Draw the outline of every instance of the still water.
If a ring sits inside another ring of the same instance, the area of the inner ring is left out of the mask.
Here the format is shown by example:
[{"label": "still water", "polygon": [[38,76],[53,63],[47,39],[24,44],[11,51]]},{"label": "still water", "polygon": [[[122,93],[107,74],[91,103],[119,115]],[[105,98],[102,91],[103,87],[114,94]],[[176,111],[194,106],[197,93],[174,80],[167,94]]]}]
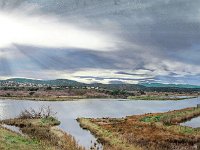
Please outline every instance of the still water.
[{"label": "still water", "polygon": [[189,121],[182,123],[181,124],[181,125],[195,128],[199,128],[200,126],[200,117],[196,117],[198,118],[194,118]]},{"label": "still water", "polygon": [[[88,149],[89,149],[92,143],[96,142],[96,138],[88,131],[84,130],[80,128],[79,124],[76,120],[76,118],[81,117],[90,117],[94,118],[111,117],[124,117],[130,115],[158,112],[164,112],[172,110],[185,108],[188,107],[193,107],[200,103],[200,98],[193,98],[195,99],[190,99],[179,101],[157,101],[127,100],[122,100],[92,99],[87,100],[69,101],[56,102],[38,101],[31,101],[25,100],[21,101],[11,100],[0,100],[0,119],[6,119],[16,117],[22,110],[31,108],[38,109],[42,106],[50,106],[56,114],[57,118],[61,121],[60,128],[75,137],[79,144],[83,146]],[[193,124],[198,125],[200,118],[197,118],[198,121],[194,121]]]}]

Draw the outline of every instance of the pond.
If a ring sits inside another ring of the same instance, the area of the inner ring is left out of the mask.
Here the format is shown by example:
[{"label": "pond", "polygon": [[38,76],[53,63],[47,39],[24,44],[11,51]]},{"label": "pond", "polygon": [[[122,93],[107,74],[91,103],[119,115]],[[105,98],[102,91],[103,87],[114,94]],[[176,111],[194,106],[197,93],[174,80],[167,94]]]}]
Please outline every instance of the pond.
[{"label": "pond", "polygon": [[16,117],[22,110],[31,108],[36,109],[40,108],[42,106],[50,106],[53,110],[53,111],[58,113],[56,115],[61,122],[60,127],[61,129],[75,137],[79,144],[89,149],[92,143],[96,142],[96,138],[88,131],[84,130],[80,128],[79,124],[76,120],[76,118],[81,117],[90,117],[94,118],[111,117],[124,117],[129,115],[149,113],[158,112],[165,112],[171,110],[180,109],[188,107],[193,107],[200,103],[200,98],[193,98],[195,99],[190,99],[179,101],[155,101],[133,100],[118,100],[112,99],[114,100],[106,99],[91,99],[85,100],[53,102],[51,101],[32,101],[24,100],[20,101],[14,100],[0,100],[0,119],[6,119]]}]

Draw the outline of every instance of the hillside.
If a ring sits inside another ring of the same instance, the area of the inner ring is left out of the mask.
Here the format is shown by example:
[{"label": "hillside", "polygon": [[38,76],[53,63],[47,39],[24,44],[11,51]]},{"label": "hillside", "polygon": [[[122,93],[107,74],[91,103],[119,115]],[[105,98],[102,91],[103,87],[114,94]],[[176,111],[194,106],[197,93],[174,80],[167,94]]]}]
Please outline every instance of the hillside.
[{"label": "hillside", "polygon": [[145,91],[152,92],[150,91],[165,92],[187,92],[200,91],[200,86],[195,85],[181,84],[170,84],[154,83],[150,83],[130,84],[103,84],[99,83],[87,84],[79,82],[72,80],[65,79],[47,80],[41,80],[22,78],[13,78],[5,80],[0,80],[0,87],[45,87],[49,86],[64,87],[74,87],[81,88],[86,87],[103,89],[112,90],[118,90],[137,91]]},{"label": "hillside", "polygon": [[139,85],[142,85],[146,87],[159,87],[157,88],[161,87],[161,88],[165,87],[168,88],[166,87],[175,88],[200,88],[200,86],[195,85],[183,84],[169,84],[155,83],[142,83]]},{"label": "hillside", "polygon": [[81,83],[76,81],[65,79],[48,80],[38,80],[34,79],[18,78],[12,78],[10,79],[4,80],[0,80],[0,84],[2,85],[7,84],[9,87],[9,84],[13,85],[14,84],[25,84],[30,85],[32,84],[37,85],[52,86],[81,86],[85,84],[83,83]]}]

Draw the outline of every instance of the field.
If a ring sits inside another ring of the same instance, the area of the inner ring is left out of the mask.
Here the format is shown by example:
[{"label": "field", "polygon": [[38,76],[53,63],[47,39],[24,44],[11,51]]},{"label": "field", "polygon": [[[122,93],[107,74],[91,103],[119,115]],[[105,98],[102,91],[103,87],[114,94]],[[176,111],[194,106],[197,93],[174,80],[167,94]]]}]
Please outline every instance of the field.
[{"label": "field", "polygon": [[105,149],[128,150],[138,150],[142,149],[157,150],[195,150],[199,148],[200,144],[200,128],[193,128],[179,125],[179,123],[183,122],[195,117],[200,116],[200,108],[187,108],[185,109],[172,111],[164,113],[160,113],[139,115],[129,116],[125,118],[104,118],[100,119],[84,118],[79,118],[78,120],[82,128],[90,130],[99,140],[103,144]]}]

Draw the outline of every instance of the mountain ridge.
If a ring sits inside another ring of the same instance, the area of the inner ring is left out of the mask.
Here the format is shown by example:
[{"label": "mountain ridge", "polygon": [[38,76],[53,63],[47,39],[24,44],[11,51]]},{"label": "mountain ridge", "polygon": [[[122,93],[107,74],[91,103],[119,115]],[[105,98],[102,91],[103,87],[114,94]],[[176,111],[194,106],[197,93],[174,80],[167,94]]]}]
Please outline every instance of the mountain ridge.
[{"label": "mountain ridge", "polygon": [[140,83],[140,85],[142,85],[146,87],[157,87],[157,88],[161,87],[161,88],[165,87],[169,87],[184,88],[200,88],[200,86],[196,85],[186,84],[170,84],[158,83],[154,82],[156,83]]},{"label": "mountain ridge", "polygon": [[129,84],[122,83],[116,84],[110,84],[94,83],[88,84],[80,82],[74,80],[64,79],[46,80],[37,79],[21,78],[8,78],[10,79],[0,80],[0,83],[11,82],[22,83],[39,84],[53,86],[107,86],[109,87],[114,86],[118,87],[119,85],[124,86],[140,86],[148,88],[200,88],[200,86],[196,85],[184,84],[172,84],[156,83],[157,82],[151,83],[147,83]]}]

